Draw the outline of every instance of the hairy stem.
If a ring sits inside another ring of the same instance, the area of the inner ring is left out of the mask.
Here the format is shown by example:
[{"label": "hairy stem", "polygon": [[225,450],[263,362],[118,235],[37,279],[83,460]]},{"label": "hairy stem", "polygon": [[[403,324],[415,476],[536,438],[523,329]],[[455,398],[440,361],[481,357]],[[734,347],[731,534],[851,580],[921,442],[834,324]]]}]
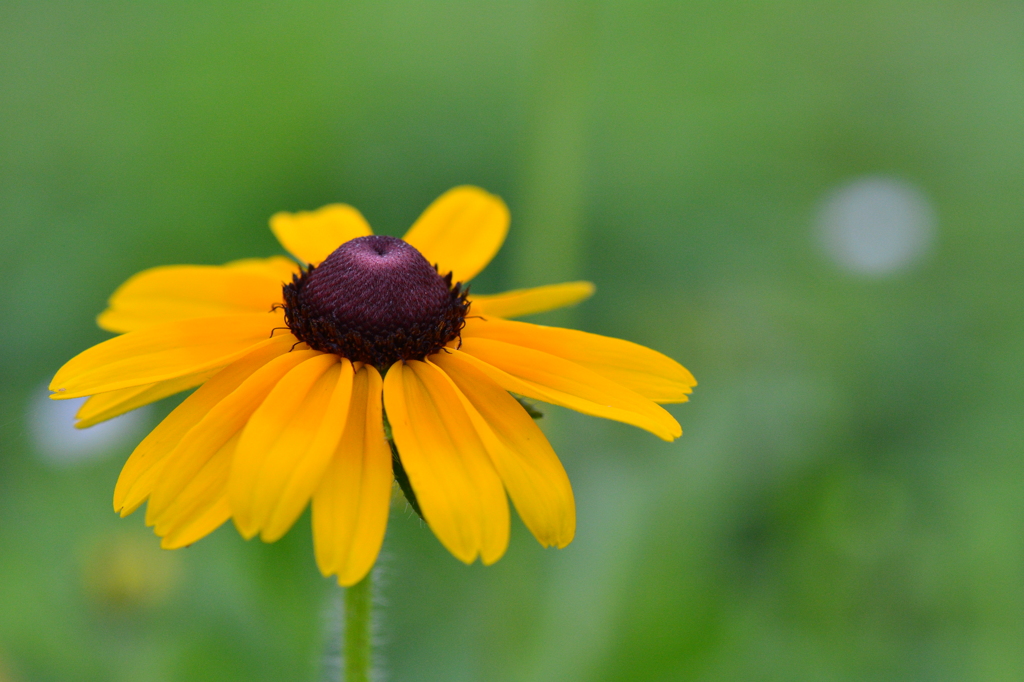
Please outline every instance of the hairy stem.
[{"label": "hairy stem", "polygon": [[345,621],[344,650],[345,682],[369,682],[370,678],[372,646],[371,636],[372,596],[372,570],[358,583],[346,589],[345,596]]}]

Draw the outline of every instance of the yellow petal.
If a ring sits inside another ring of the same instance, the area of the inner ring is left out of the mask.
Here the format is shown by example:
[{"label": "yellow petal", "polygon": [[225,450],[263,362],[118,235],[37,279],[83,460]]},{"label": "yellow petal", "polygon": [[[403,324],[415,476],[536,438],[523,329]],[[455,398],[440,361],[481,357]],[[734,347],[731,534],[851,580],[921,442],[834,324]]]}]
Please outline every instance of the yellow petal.
[{"label": "yellow petal", "polygon": [[124,516],[132,512],[147,499],[160,476],[161,470],[167,456],[179,443],[186,433],[190,430],[222,400],[236,389],[255,372],[275,358],[288,352],[296,339],[289,334],[264,341],[245,356],[218,372],[178,406],[136,447],[123,468],[114,491],[114,509]]},{"label": "yellow petal", "polygon": [[157,518],[146,518],[154,527],[155,534],[163,538],[161,546],[167,549],[173,549],[193,543],[214,530],[230,517],[230,508],[225,509],[227,484],[231,463],[239,438],[237,432],[209,458],[194,474]]},{"label": "yellow petal", "polygon": [[318,265],[342,244],[352,239],[373,234],[371,228],[358,210],[346,204],[330,204],[314,211],[301,211],[296,213],[280,212],[271,217],[270,222],[271,229],[283,247],[304,264]]},{"label": "yellow petal", "polygon": [[272,542],[284,535],[304,509],[320,481],[344,429],[352,388],[352,367],[350,362],[329,354],[321,354],[297,366],[281,379],[248,421],[235,456],[229,487],[229,496],[236,525],[247,539],[261,531],[264,541]]},{"label": "yellow petal", "polygon": [[218,528],[230,518],[230,507],[225,493],[196,517],[187,522],[171,528],[161,540],[161,549],[176,549],[188,546],[201,539]]},{"label": "yellow petal", "polygon": [[275,304],[282,302],[282,280],[273,272],[280,267],[280,260],[262,259],[262,266],[257,263],[257,259],[251,259],[248,265],[208,266],[195,265],[165,266],[145,270],[130,278],[116,290],[109,300],[107,309],[97,317],[100,328],[119,333],[132,331],[175,320],[249,313],[268,313]]},{"label": "yellow petal", "polygon": [[538,325],[515,321],[488,318],[484,319],[469,319],[462,333],[463,338],[472,337],[488,338],[545,352],[565,359],[587,368],[653,401],[663,403],[686,402],[696,382],[691,373],[674,360],[652,349],[624,340],[568,329]]},{"label": "yellow petal", "polygon": [[210,370],[166,381],[127,388],[95,395],[87,399],[75,415],[78,420],[74,426],[80,429],[84,429],[153,402],[188,389],[203,383],[219,370]]},{"label": "yellow petal", "polygon": [[416,248],[432,264],[436,264],[441,275],[453,272],[452,282],[467,282],[485,268],[500,248],[507,233],[510,219],[508,208],[500,198],[476,187],[460,186],[445,192],[428,207],[405,235],[404,240]]},{"label": "yellow petal", "polygon": [[58,371],[50,385],[50,390],[56,392],[51,398],[62,399],[90,395],[173,379],[224,366],[245,354],[255,345],[267,339],[274,328],[284,326],[282,315],[278,312],[228,316],[169,322],[125,334],[96,345],[73,358]]},{"label": "yellow petal", "polygon": [[280,285],[291,282],[294,275],[300,274],[300,268],[294,260],[283,256],[273,256],[268,258],[252,258],[240,259],[226,263],[224,267],[233,268],[256,273],[272,279]]},{"label": "yellow petal", "polygon": [[384,382],[384,404],[401,459],[426,521],[444,546],[462,562],[471,563],[479,554],[484,564],[493,563],[503,554],[508,542],[509,526],[509,511],[501,481],[455,390],[438,367],[419,361],[397,362],[387,372]]},{"label": "yellow petal", "polygon": [[233,391],[221,400],[186,433],[168,455],[150,495],[146,513],[147,524],[160,524],[163,514],[173,514],[174,505],[188,503],[190,495],[204,495],[204,491],[191,486],[193,481],[222,448],[243,428],[250,417],[282,377],[297,365],[321,354],[317,351],[306,350],[285,353],[274,358],[255,371]]},{"label": "yellow petal", "polygon": [[592,283],[584,281],[577,281],[509,291],[493,295],[471,295],[471,315],[480,315],[510,318],[544,312],[578,303],[590,297],[596,289]]},{"label": "yellow petal", "polygon": [[463,404],[482,439],[521,518],[542,545],[564,547],[572,540],[575,530],[575,510],[574,499],[569,479],[556,454],[535,422],[509,393],[493,381],[462,354],[440,352],[429,359],[440,367],[458,388]]},{"label": "yellow petal", "polygon": [[681,429],[675,419],[661,407],[648,399],[581,366],[550,354],[492,339],[473,337],[464,339],[461,351],[480,361],[475,365],[505,389],[524,396],[564,406],[577,411],[626,423],[648,430],[664,440],[670,441],[681,435]]},{"label": "yellow petal", "polygon": [[391,453],[384,436],[382,416],[382,380],[376,369],[364,365],[355,376],[352,389],[352,398],[343,436],[313,497],[312,508],[312,527],[318,566],[325,576],[337,575],[340,585],[349,586],[360,581],[371,569],[379,553],[385,534],[393,479]]}]

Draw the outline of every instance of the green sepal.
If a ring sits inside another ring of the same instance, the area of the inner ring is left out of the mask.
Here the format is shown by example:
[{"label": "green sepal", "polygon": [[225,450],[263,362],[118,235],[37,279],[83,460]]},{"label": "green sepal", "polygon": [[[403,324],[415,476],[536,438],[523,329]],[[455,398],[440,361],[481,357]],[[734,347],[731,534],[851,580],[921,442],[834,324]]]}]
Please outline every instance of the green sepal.
[{"label": "green sepal", "polygon": [[418,516],[422,519],[424,518],[417,499],[401,460],[399,452],[393,438],[392,428],[385,411],[383,414],[383,423],[385,435],[391,451],[393,464],[393,470],[394,476],[407,501]]},{"label": "green sepal", "polygon": [[392,455],[394,476],[407,501],[419,517],[423,520],[423,515],[418,503],[416,496],[403,465],[397,448],[393,440],[388,440]]},{"label": "green sepal", "polygon": [[532,419],[537,420],[543,418],[543,413],[536,408],[533,404],[526,399],[518,395],[512,394],[513,396],[525,410]]}]

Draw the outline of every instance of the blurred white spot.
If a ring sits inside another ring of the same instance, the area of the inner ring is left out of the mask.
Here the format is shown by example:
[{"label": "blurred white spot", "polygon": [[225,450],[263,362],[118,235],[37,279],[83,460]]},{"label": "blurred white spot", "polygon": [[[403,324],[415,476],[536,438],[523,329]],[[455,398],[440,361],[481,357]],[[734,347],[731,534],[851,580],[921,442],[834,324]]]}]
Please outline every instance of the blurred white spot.
[{"label": "blurred white spot", "polygon": [[900,179],[880,176],[868,176],[843,185],[830,191],[824,198],[817,219],[817,228],[823,247],[829,256],[841,266],[855,272],[876,276],[893,273],[910,265],[928,250],[934,238],[936,227],[936,213],[927,196],[918,188]]},{"label": "blurred white spot", "polygon": [[93,459],[124,445],[139,437],[148,423],[149,407],[144,407],[86,429],[74,429],[75,414],[86,399],[51,400],[47,389],[43,387],[32,397],[27,416],[28,426],[35,451],[48,463],[56,465],[66,465]]}]

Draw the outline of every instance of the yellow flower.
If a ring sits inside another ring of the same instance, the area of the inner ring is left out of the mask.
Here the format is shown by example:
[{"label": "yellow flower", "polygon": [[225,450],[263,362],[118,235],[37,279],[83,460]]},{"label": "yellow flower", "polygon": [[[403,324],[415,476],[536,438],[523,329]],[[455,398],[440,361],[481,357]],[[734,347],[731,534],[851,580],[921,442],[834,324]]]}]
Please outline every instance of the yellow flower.
[{"label": "yellow flower", "polygon": [[114,492],[114,509],[126,516],[148,501],[146,519],[168,549],[189,546],[231,518],[244,538],[280,539],[311,501],[316,560],[321,571],[347,586],[357,582],[372,568],[384,537],[394,473],[386,422],[423,516],[442,544],[461,561],[491,564],[504,554],[510,533],[507,492],[525,524],[543,546],[565,547],[576,532],[574,498],[567,475],[546,439],[514,394],[635,425],[670,441],[682,433],[677,421],[657,403],[684,402],[696,383],[688,371],[665,355],[623,340],[506,319],[577,303],[593,293],[590,282],[571,282],[486,296],[468,294],[463,285],[485,267],[503,243],[510,222],[507,208],[499,198],[474,187],[456,187],[435,200],[401,240],[375,235],[360,213],[346,204],[271,217],[271,230],[305,268],[284,257],[235,261],[222,266],[166,266],[138,273],[116,291],[97,323],[120,335],[78,354],[58,371],[50,387],[57,399],[89,396],[77,416],[83,428],[164,397],[199,386],[137,446],[123,468]]}]

